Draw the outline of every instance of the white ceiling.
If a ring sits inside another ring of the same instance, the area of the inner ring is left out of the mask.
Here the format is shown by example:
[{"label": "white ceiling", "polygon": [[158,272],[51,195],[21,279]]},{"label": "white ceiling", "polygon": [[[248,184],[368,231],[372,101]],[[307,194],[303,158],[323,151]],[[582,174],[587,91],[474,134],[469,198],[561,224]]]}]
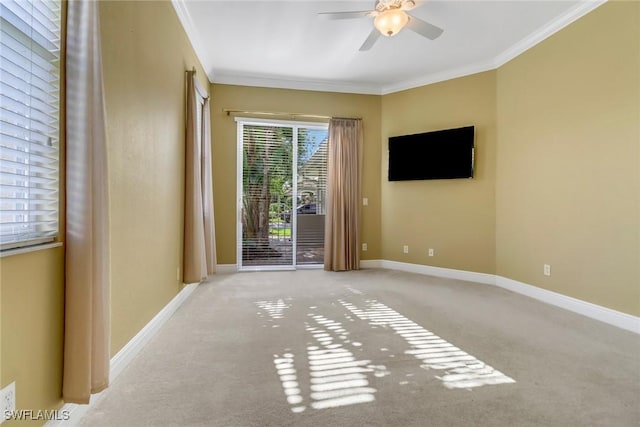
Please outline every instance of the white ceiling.
[{"label": "white ceiling", "polygon": [[607,0],[509,0],[497,1],[475,0],[425,1],[408,13],[445,29],[441,36],[433,42],[405,28],[392,38],[380,37],[371,50],[364,52],[358,50],[373,27],[372,18],[348,20],[322,20],[316,14],[322,12],[372,10],[376,1],[352,1],[294,0],[286,1],[208,0],[171,0],[211,82],[257,86],[375,94],[384,94],[496,68],[602,4]]}]

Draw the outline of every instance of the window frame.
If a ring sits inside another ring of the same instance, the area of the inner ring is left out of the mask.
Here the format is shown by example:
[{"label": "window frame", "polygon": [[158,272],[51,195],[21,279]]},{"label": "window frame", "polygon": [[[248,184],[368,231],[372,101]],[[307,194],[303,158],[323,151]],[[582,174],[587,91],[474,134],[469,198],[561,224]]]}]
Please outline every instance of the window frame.
[{"label": "window frame", "polygon": [[292,128],[292,169],[294,174],[292,178],[292,194],[298,196],[298,181],[297,177],[299,161],[298,150],[299,137],[298,131],[302,129],[328,131],[329,123],[322,121],[305,121],[270,119],[239,116],[235,117],[236,127],[236,244],[236,262],[238,271],[280,271],[304,269],[321,269],[323,264],[305,264],[297,261],[297,216],[299,207],[294,199],[291,209],[291,213],[290,220],[292,235],[292,264],[251,266],[243,263],[243,252],[242,238],[243,228],[242,221],[243,199],[243,174],[244,126],[265,126],[287,128]]},{"label": "window frame", "polygon": [[[0,148],[3,152],[0,156],[3,174],[0,210],[2,228],[0,238],[0,257],[60,246],[62,207],[62,176],[64,121],[63,123],[64,45],[65,4],[60,0],[3,2],[1,7],[3,26],[3,49],[7,53],[1,58],[3,71],[21,85],[18,89],[3,78],[0,89],[3,97],[2,114],[3,121]],[[45,124],[53,130],[39,133],[32,127],[38,114],[51,118]],[[24,175],[23,181],[27,182],[22,192],[14,188],[9,176],[12,165],[16,172],[12,175]],[[35,182],[41,173],[34,170],[49,168],[46,177],[49,182],[40,186]],[[8,71],[12,67],[22,67],[28,73],[18,76]],[[19,235],[20,225],[10,226],[24,221],[24,236]],[[37,96],[38,90],[50,97],[49,102]],[[46,137],[46,144],[36,142],[36,132],[39,138]],[[36,196],[31,190],[38,188],[44,197]],[[12,123],[6,119],[11,116],[20,118]],[[46,62],[38,49],[51,58]],[[50,110],[44,111],[33,104],[39,104]],[[47,86],[54,88],[49,93],[42,90]],[[36,76],[35,68],[40,68],[40,76]],[[33,83],[38,77],[45,83]],[[45,81],[42,76],[56,78]],[[14,239],[4,239],[13,233]],[[22,130],[11,133],[11,128]],[[43,37],[43,33],[49,33],[49,38]],[[44,43],[38,43],[37,38],[43,39]],[[20,127],[21,121],[29,124]],[[13,44],[13,49],[9,50],[8,44]],[[29,70],[23,67],[31,64]],[[44,145],[48,150],[41,150]],[[53,47],[46,48],[47,43]],[[14,50],[21,47],[22,51]]]}]

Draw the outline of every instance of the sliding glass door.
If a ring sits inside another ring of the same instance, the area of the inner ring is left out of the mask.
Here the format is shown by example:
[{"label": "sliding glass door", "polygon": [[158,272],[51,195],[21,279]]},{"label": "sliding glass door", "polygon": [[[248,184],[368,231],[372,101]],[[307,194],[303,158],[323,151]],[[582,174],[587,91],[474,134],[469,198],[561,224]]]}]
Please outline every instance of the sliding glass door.
[{"label": "sliding glass door", "polygon": [[299,203],[296,209],[296,262],[297,266],[324,264],[324,231],[326,207],[326,183],[327,143],[328,133],[326,127],[320,129],[306,128],[298,128],[298,140],[297,173],[297,195],[296,199]]},{"label": "sliding glass door", "polygon": [[323,261],[326,176],[327,125],[238,118],[238,265],[240,270],[265,269],[291,269],[301,266],[321,265]]}]

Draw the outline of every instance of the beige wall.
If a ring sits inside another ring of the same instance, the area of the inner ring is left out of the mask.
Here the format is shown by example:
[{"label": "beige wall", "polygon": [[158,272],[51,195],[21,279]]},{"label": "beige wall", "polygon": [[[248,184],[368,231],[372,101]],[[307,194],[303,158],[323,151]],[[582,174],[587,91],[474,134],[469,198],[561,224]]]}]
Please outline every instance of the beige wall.
[{"label": "beige wall", "polygon": [[[181,263],[184,166],[185,71],[195,66],[201,83],[207,88],[209,83],[170,2],[100,2],[103,45],[103,63],[107,117],[108,154],[110,179],[108,183],[111,199],[111,285],[112,321],[111,352],[113,356],[182,289],[175,270]],[[18,409],[49,409],[61,406],[63,323],[63,276],[64,256],[62,247],[37,252],[0,258],[1,356],[1,386],[16,380]]]},{"label": "beige wall", "polygon": [[208,88],[208,81],[170,2],[100,2],[103,45],[103,64],[108,124],[107,128],[111,203],[111,251],[112,275],[111,298],[112,331],[111,350],[112,356],[174,297],[181,288],[181,280],[177,280],[177,268],[181,267],[183,206],[185,111],[185,71],[195,66],[201,82]]},{"label": "beige wall", "polygon": [[[16,409],[51,409],[60,407],[63,403],[61,398],[64,318],[64,247],[56,247],[43,250],[0,257],[0,389],[16,381]],[[60,154],[59,163],[61,171],[59,201],[59,242],[65,234],[65,192],[64,177],[65,157]],[[65,92],[65,46],[61,45],[61,93]],[[7,427],[44,424],[37,421],[5,421],[2,425]],[[65,110],[60,108],[60,136],[65,134]],[[62,33],[66,32],[66,1],[62,5]],[[62,136],[59,141],[60,153],[64,152],[65,142]]]},{"label": "beige wall", "polygon": [[[497,271],[500,275],[635,315],[640,315],[640,108],[640,2],[609,2],[499,69],[498,76],[497,247]],[[543,276],[544,263],[552,265],[552,276]]]},{"label": "beige wall", "polygon": [[[495,273],[495,168],[496,146],[496,112],[495,108],[496,72],[491,71],[383,96],[382,101],[382,160],[381,164],[382,220],[381,235],[383,259],[479,272]],[[458,127],[474,125],[476,133],[476,158],[475,175],[473,179],[388,182],[387,178],[388,166],[388,137]],[[428,248],[434,248],[435,257],[427,257]],[[409,254],[403,254],[403,245],[409,245]]]},{"label": "beige wall", "polygon": [[[219,85],[212,85],[213,160],[219,263],[235,263],[236,136],[234,119],[221,114],[224,108],[363,117],[365,126],[364,196],[370,199],[363,211],[363,242],[369,243],[363,259],[379,258],[498,274],[638,316],[640,310],[640,2],[609,2],[498,70],[380,97]],[[184,115],[184,70],[196,66],[201,83],[208,82],[169,2],[101,2],[109,146],[112,241],[112,355],[132,337],[181,289],[175,273],[181,258]],[[0,386],[16,381],[18,407],[34,409],[59,407],[62,372],[63,249],[54,249],[0,258]],[[477,172],[474,180],[390,183],[386,181],[387,136],[466,125],[477,125]],[[542,263],[552,264],[552,277],[542,276]],[[435,258],[425,256],[428,246],[436,249]],[[410,245],[410,254],[402,255],[402,244]]]},{"label": "beige wall", "polygon": [[[61,405],[63,324],[64,291],[63,286],[63,247],[0,258],[0,283],[2,298],[0,305],[2,353],[1,377],[0,382],[3,387],[14,381],[16,382],[16,401],[18,409],[41,409],[54,408]],[[42,423],[9,421],[2,425],[37,425]]]},{"label": "beige wall", "polygon": [[[376,96],[262,88],[216,84],[212,84],[212,142],[214,194],[218,264],[236,264],[236,199],[236,159],[237,147],[236,124],[234,117],[223,113],[223,108],[256,111],[301,113],[317,115],[348,117],[359,117],[363,118],[364,134],[363,197],[369,198],[369,205],[361,208],[363,229],[360,241],[368,243],[368,251],[361,253],[361,259],[375,259],[380,257],[380,168],[380,97]],[[292,117],[281,117],[286,120]]]}]

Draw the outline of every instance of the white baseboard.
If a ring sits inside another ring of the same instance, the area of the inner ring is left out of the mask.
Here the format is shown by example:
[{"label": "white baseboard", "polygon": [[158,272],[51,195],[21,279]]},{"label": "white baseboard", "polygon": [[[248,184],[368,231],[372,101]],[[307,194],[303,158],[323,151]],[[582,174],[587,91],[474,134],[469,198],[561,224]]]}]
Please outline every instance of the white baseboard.
[{"label": "white baseboard", "polygon": [[462,280],[497,286],[538,300],[588,317],[640,335],[640,317],[634,316],[601,306],[541,288],[501,276],[490,274],[466,271],[386,260],[366,260],[360,262],[361,268],[381,268]]},{"label": "white baseboard", "polygon": [[216,267],[216,273],[220,274],[224,274],[235,273],[238,271],[237,266],[237,264],[217,264]]},{"label": "white baseboard", "polygon": [[191,294],[196,289],[197,283],[185,285],[181,291],[146,325],[111,359],[110,366],[110,382],[115,379],[159,330]]},{"label": "white baseboard", "polygon": [[511,279],[500,276],[496,276],[496,285],[500,287],[538,300],[603,322],[635,333],[640,335],[640,317],[634,316],[601,306],[531,285]]},{"label": "white baseboard", "polygon": [[[635,333],[640,335],[640,317],[634,316],[514,280],[497,275],[385,260],[364,260],[360,262],[361,268],[382,268],[421,274],[469,281],[497,286],[588,317]],[[197,284],[188,284],[128,343],[110,360],[110,381],[114,380],[158,331],[195,289]],[[46,427],[70,427],[75,425],[100,397],[102,393],[92,395],[89,405],[66,404],[58,411],[69,415],[68,420],[56,420],[47,422]],[[237,272],[237,264],[222,264],[217,266],[217,272],[223,274]]]},{"label": "white baseboard", "polygon": [[361,260],[360,263],[360,268],[362,269],[366,269],[383,268],[382,265],[383,260]]},{"label": "white baseboard", "polygon": [[382,268],[402,271],[439,277],[455,279],[475,282],[479,283],[495,285],[495,275],[490,274],[467,271],[424,265],[385,260],[381,260]]},{"label": "white baseboard", "polygon": [[[184,302],[196,288],[197,283],[185,285],[181,291],[159,312],[115,355],[110,359],[110,384],[120,374],[166,322]],[[90,408],[99,400],[102,395],[103,392],[92,395],[89,404],[83,405],[68,403],[57,411],[62,414],[68,414],[68,419],[53,420],[46,423],[45,427],[68,427],[75,426]]]}]

